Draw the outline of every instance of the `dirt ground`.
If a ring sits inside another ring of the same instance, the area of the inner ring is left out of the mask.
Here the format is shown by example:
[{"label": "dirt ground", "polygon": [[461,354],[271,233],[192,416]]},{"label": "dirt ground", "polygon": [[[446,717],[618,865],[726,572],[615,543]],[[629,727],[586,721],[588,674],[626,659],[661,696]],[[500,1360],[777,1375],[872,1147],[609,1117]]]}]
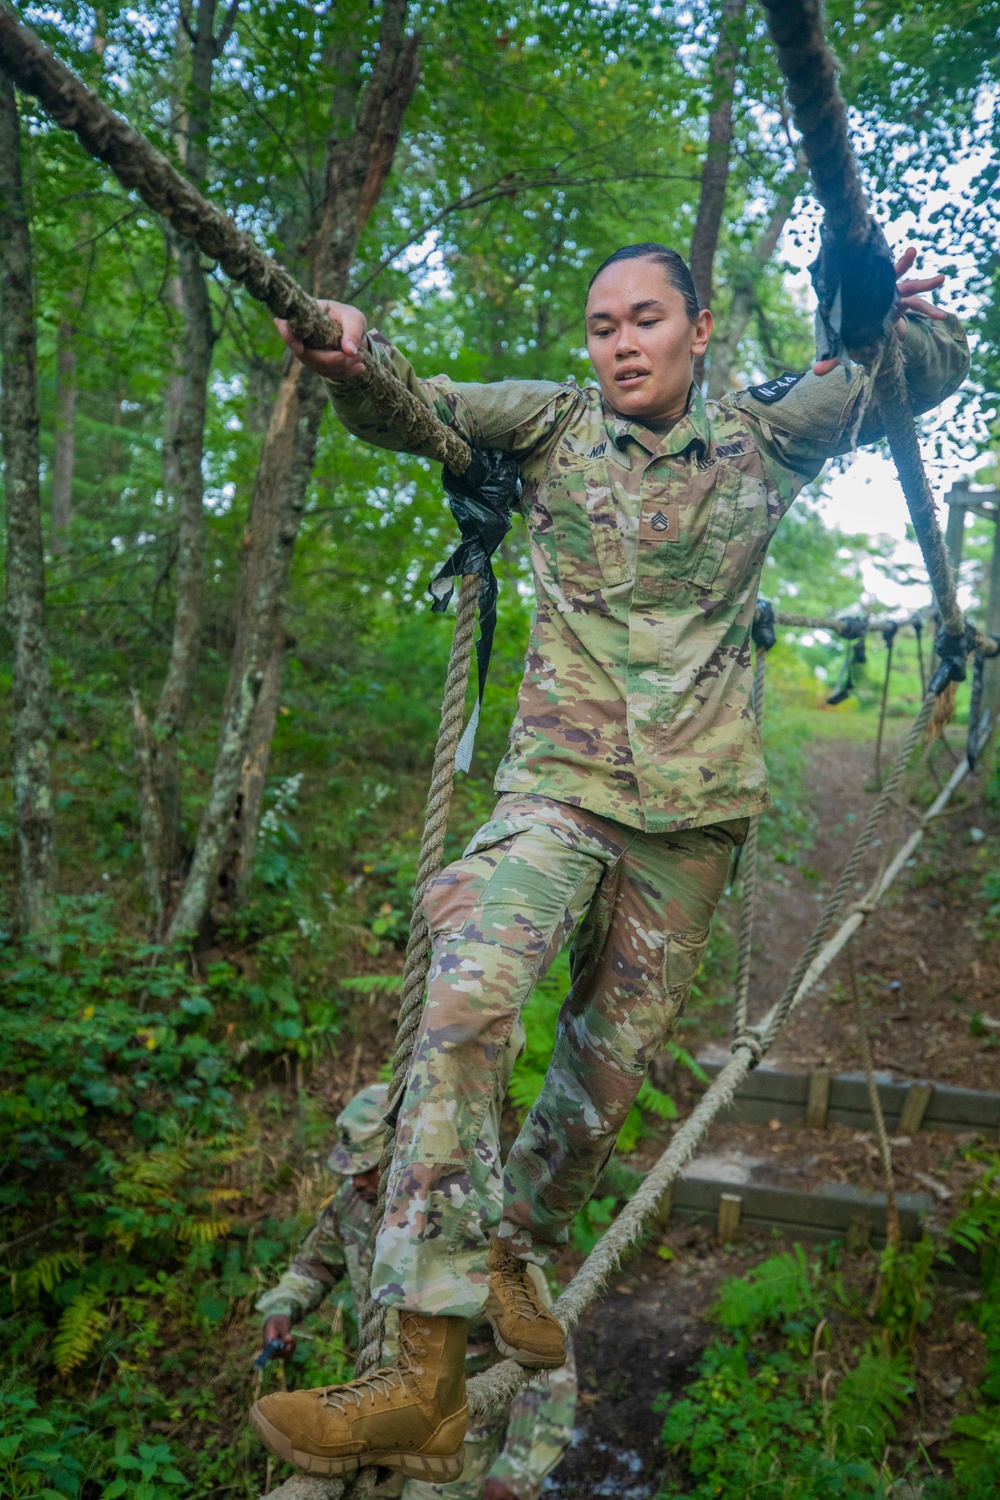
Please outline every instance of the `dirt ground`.
[{"label": "dirt ground", "polygon": [[[986,1090],[1000,1090],[1000,936],[985,918],[981,887],[986,859],[994,861],[999,827],[970,778],[888,900],[855,941],[855,960],[878,1069],[897,1080],[918,1078]],[[653,1404],[660,1393],[678,1394],[713,1330],[708,1315],[720,1282],[785,1247],[781,1240],[746,1237],[733,1247],[721,1247],[709,1226],[673,1224],[664,1236],[676,1257],[668,1263],[649,1250],[632,1259],[610,1294],[588,1312],[576,1336],[581,1395],[574,1446],[548,1482],[546,1494],[572,1500],[595,1496],[642,1500],[655,1495],[665,1462],[658,1438],[662,1418]],[[817,815],[811,846],[769,863],[762,872],[751,983],[751,1013],[760,1013],[778,995],[873,801],[871,745],[819,739],[812,745],[808,778]],[[878,1191],[885,1187],[875,1135],[835,1126],[822,1133],[775,1121],[769,1125],[723,1124],[712,1130],[704,1152],[755,1161],[754,1179],[810,1188],[832,1180]],[[958,1315],[965,1291],[949,1291],[917,1349],[921,1393],[901,1442],[931,1450],[948,1432],[955,1401],[974,1381],[979,1348],[972,1330]],[[782,1069],[856,1071],[860,1064],[848,972],[841,961],[815,990],[768,1059]],[[897,1190],[924,1193],[936,1205],[932,1220],[947,1223],[977,1169],[962,1154],[973,1138],[924,1133],[892,1143]],[[727,1044],[729,1009],[709,1004],[694,1013],[680,1040],[692,1052]],[[911,817],[888,819],[862,870],[858,896],[912,826]],[[675,1066],[666,1082],[685,1112],[699,1091],[684,1070]],[[940,776],[946,780],[954,763],[943,746],[934,753]]]},{"label": "dirt ground", "polygon": [[[985,924],[980,888],[986,862],[996,863],[998,822],[981,800],[978,779],[971,776],[959,789],[949,809],[926,836],[910,868],[854,942],[860,988],[871,1019],[875,1065],[900,1079],[915,1078],[992,1091],[1000,1089],[1000,924]],[[787,864],[773,864],[761,886],[757,906],[755,952],[751,972],[751,1008],[759,1014],[776,998],[856,837],[871,803],[872,750],[868,744],[817,740],[810,755],[809,786],[816,817],[815,843]],[[775,1067],[852,1071],[860,1066],[845,955],[834,965],[779,1039],[769,1059]],[[858,896],[913,826],[910,816],[901,825],[890,815],[862,868]],[[950,775],[953,763],[942,746],[933,757],[943,780]]]}]

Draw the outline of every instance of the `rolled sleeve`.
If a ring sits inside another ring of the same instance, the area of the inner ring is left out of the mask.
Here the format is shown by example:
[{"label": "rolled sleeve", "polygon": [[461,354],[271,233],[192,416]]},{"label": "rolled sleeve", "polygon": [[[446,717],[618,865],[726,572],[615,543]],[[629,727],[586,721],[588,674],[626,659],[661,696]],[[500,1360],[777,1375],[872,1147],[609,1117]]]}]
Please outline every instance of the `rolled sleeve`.
[{"label": "rolled sleeve", "polygon": [[[368,350],[371,356],[394,373],[404,386],[438,416],[440,420],[472,444],[500,449],[521,458],[527,457],[557,431],[566,413],[581,395],[575,386],[545,381],[505,381],[493,383],[454,382],[445,374],[422,380],[404,355],[379,333],[368,334]],[[365,441],[392,451],[419,451],[378,411],[363,381],[328,382],[331,401],[337,416],[348,430]]]},{"label": "rolled sleeve", "polygon": [[255,1305],[255,1310],[265,1318],[284,1314],[296,1322],[318,1307],[346,1270],[346,1259],[337,1226],[334,1201],[324,1206],[302,1242],[295,1257],[275,1287],[263,1293]]},{"label": "rolled sleeve", "polygon": [[[877,413],[868,403],[870,380],[859,365],[848,371],[838,368],[821,377],[809,371],[788,385],[778,398],[766,394],[767,387],[752,388],[728,398],[756,427],[762,460],[777,488],[789,498],[819,474],[828,458],[877,441],[884,435]],[[907,333],[901,345],[904,369],[914,416],[935,407],[958,389],[969,368],[969,347],[963,327],[954,315],[936,321],[919,314],[906,314]]]}]

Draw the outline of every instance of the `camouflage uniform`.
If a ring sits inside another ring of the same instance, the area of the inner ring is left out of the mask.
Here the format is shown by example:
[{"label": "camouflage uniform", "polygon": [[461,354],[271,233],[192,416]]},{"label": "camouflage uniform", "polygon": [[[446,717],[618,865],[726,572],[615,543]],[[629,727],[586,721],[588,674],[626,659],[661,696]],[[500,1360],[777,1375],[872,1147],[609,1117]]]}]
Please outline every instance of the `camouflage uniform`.
[{"label": "camouflage uniform", "polygon": [[[480,1500],[487,1477],[498,1478],[521,1500],[536,1500],[547,1475],[557,1466],[571,1439],[576,1403],[576,1375],[571,1347],[566,1365],[545,1378],[536,1379],[517,1398],[510,1409],[472,1424],[465,1438],[465,1466],[460,1480],[441,1486],[411,1479],[401,1489],[403,1500]],[[362,1307],[368,1291],[364,1255],[375,1210],[347,1180],[323,1207],[279,1283],[261,1296],[255,1307],[264,1319],[281,1314],[296,1322],[318,1307],[347,1270],[355,1307]],[[377,1084],[359,1092],[338,1117],[339,1138],[327,1161],[332,1172],[358,1175],[377,1165],[381,1153],[387,1088]],[[470,1326],[466,1368],[467,1377],[480,1372],[499,1358],[489,1324],[482,1320]],[[391,1310],[387,1321],[386,1358],[392,1360],[396,1339],[395,1315]],[[375,1493],[399,1495],[401,1485],[391,1481]]]},{"label": "camouflage uniform", "polygon": [[[509,1410],[472,1424],[466,1435],[466,1462],[461,1479],[441,1486],[410,1479],[402,1490],[403,1500],[480,1500],[487,1477],[499,1478],[521,1500],[537,1500],[545,1479],[560,1461],[571,1439],[576,1403],[576,1374],[571,1351],[565,1367],[531,1383],[517,1398]],[[357,1194],[348,1180],[324,1206],[278,1285],[263,1294],[255,1306],[263,1318],[282,1313],[296,1322],[318,1307],[347,1270],[356,1307],[362,1305],[365,1296],[364,1253],[374,1209]],[[467,1376],[478,1373],[499,1358],[487,1322],[472,1323],[466,1365]],[[390,1309],[386,1356],[391,1361],[394,1345],[394,1315]]]},{"label": "camouflage uniform", "polygon": [[[770,805],[760,738],[750,710],[750,627],[767,546],[788,506],[831,455],[877,438],[864,372],[787,376],[707,405],[693,388],[686,414],[667,429],[618,416],[595,389],[520,380],[484,386],[418,378],[402,355],[376,334],[369,345],[440,417],[473,442],[513,452],[521,465],[537,604],[510,745],[494,783],[503,796],[495,817],[427,894],[435,950],[427,1003],[400,1114],[389,1209],[376,1254],[372,1288],[381,1301],[430,1313],[477,1314],[486,1296],[485,1247],[497,1225],[526,1259],[539,1260],[565,1239],[566,1225],[593,1190],[649,1059],[662,1047],[686,998],[743,821]],[[583,917],[573,977],[546,1083],[500,1179],[496,1127],[516,1016],[534,982]],[[908,314],[903,354],[914,411],[926,410],[958,388],[969,364],[962,325]],[[372,407],[364,385],[332,384],[333,405],[350,431],[385,448],[407,446]]]}]

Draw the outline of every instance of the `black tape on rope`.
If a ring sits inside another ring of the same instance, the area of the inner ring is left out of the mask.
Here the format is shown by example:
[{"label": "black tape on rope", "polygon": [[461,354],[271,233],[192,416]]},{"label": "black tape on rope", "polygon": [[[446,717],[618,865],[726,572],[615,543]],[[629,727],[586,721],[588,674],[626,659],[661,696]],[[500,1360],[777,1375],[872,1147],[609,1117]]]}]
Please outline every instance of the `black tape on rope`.
[{"label": "black tape on rope", "polygon": [[825,223],[821,230],[821,251],[810,270],[818,301],[816,324],[817,359],[835,358],[848,365],[847,351],[873,345],[885,332],[896,298],[896,275],[890,250],[882,232],[873,221],[869,221],[869,234],[863,242],[838,242]]},{"label": "black tape on rope", "polygon": [[775,613],[772,602],[764,596],[758,596],[754,620],[751,629],[751,636],[755,646],[765,652],[771,649],[777,642]]},{"label": "black tape on rope", "polygon": [[839,635],[848,645],[839,680],[835,690],[826,700],[827,706],[836,706],[845,701],[854,690],[853,678],[851,669],[853,664],[862,665],[866,663],[865,638],[869,622],[867,613],[858,614],[852,611],[841,611],[836,617],[840,626]]},{"label": "black tape on rope", "polygon": [[469,771],[495,633],[498,585],[490,560],[510,527],[513,509],[520,503],[523,485],[517,463],[510,454],[488,449],[473,449],[472,463],[461,476],[445,468],[442,472],[443,484],[463,541],[430,582],[434,613],[446,611],[454,590],[453,580],[475,572],[481,578],[478,596],[480,634],[476,644],[479,689],[475,706],[456,752],[455,768]]},{"label": "black tape on rope", "polygon": [[939,628],[935,638],[934,649],[939,659],[939,664],[928,686],[928,692],[939,694],[952,682],[962,682],[966,678],[968,657],[976,649],[977,635],[974,626],[966,624],[961,635],[949,635],[943,627]]}]

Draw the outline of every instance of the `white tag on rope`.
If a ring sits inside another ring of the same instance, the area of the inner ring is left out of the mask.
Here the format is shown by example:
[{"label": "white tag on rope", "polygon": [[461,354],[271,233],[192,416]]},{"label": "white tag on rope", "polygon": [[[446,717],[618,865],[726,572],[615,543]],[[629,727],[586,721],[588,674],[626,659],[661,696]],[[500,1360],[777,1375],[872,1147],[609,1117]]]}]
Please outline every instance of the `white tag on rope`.
[{"label": "white tag on rope", "polygon": [[477,698],[469,721],[462,735],[455,754],[455,769],[468,773],[470,770],[476,735],[480,717],[480,700]]}]

